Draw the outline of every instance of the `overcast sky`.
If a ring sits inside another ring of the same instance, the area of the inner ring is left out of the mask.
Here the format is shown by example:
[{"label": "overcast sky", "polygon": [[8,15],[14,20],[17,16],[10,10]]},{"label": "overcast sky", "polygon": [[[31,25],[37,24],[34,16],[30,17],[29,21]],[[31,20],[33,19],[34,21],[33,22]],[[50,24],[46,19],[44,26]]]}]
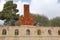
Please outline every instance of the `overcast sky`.
[{"label": "overcast sky", "polygon": [[[21,16],[23,13],[23,3],[29,3],[30,7],[30,13],[38,14],[47,16],[50,20],[51,19],[57,16],[60,16],[60,0],[14,0],[14,3],[18,4],[17,5],[17,9],[19,9],[19,12],[18,12]],[[7,0],[0,0],[0,11],[2,11],[3,7]]]}]

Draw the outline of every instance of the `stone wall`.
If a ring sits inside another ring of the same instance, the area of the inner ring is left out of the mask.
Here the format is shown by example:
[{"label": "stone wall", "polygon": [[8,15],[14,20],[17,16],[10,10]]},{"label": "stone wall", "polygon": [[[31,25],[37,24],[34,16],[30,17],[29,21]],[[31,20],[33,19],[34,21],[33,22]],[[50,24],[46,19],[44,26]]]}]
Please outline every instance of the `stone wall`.
[{"label": "stone wall", "polygon": [[[23,26],[4,26],[2,27],[1,25],[0,30],[0,40],[60,40],[60,35],[58,35],[58,30],[60,30],[60,27],[42,27],[44,26],[40,27],[39,26],[35,27],[37,26],[24,25],[25,26],[21,25]],[[5,29],[6,29],[7,33],[6,35],[2,35],[2,30]],[[15,35],[15,30],[18,29],[19,31],[19,35]],[[30,31],[30,35],[27,35],[26,32],[27,29],[31,30]],[[40,30],[41,32],[41,34],[39,35],[37,34],[37,30]],[[48,33],[48,30],[51,30],[51,34]]]}]

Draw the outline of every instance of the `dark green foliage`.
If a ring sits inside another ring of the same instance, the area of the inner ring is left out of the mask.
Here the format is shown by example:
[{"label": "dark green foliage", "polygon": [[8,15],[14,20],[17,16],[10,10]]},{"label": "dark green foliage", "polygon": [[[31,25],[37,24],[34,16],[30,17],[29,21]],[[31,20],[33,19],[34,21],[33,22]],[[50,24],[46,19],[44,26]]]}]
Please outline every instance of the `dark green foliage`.
[{"label": "dark green foliage", "polygon": [[33,14],[30,15],[34,17],[34,22],[35,24],[34,25],[44,26],[48,26],[49,25],[49,21],[47,17],[43,15]]},{"label": "dark green foliage", "polygon": [[48,26],[55,27],[60,27],[60,17],[57,17],[49,20],[46,16],[42,15],[34,14],[29,14],[34,17],[34,21],[35,25],[34,23],[35,27],[36,25],[43,26],[47,26],[50,27]]},{"label": "dark green foliage", "polygon": [[60,26],[60,17],[55,17],[57,18],[54,18],[50,20],[51,26]]},{"label": "dark green foliage", "polygon": [[15,25],[15,21],[16,23],[19,19],[19,15],[15,14],[19,11],[18,10],[17,8],[16,10],[17,6],[16,4],[13,4],[13,1],[7,1],[4,5],[3,9],[0,13],[0,19],[3,20],[7,20],[5,21],[5,25],[15,26],[13,25]]}]

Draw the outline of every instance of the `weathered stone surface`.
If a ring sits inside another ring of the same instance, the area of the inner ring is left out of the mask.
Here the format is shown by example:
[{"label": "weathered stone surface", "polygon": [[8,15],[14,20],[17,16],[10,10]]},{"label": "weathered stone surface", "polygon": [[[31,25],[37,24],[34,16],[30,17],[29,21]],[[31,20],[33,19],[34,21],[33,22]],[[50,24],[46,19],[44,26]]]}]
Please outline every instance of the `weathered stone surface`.
[{"label": "weathered stone surface", "polygon": [[[60,35],[58,35],[58,30],[60,30],[60,27],[40,27],[28,25],[23,25],[19,26],[8,26],[0,27],[0,40],[60,40]],[[6,29],[7,33],[6,35],[2,35],[2,30],[5,29]],[[15,30],[18,29],[19,31],[19,35],[15,35]],[[30,35],[26,35],[26,30],[29,29],[30,31]],[[37,30],[41,30],[41,34],[39,35],[37,35]],[[51,35],[48,34],[48,30],[51,30]]]}]

